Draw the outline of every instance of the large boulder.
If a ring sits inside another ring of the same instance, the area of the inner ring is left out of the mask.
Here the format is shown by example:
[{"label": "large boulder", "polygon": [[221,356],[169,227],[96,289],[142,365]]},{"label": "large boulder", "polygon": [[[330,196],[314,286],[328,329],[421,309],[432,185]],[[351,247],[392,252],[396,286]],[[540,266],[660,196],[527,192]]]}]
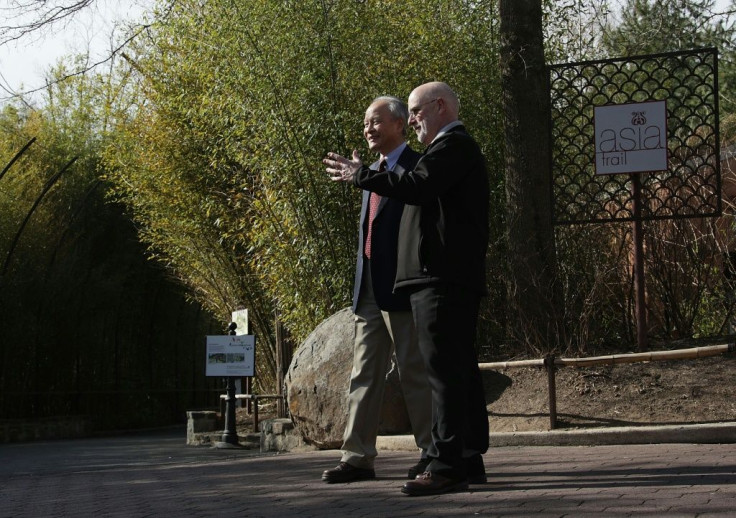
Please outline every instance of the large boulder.
[{"label": "large boulder", "polygon": [[[348,413],[347,402],[353,354],[354,334],[354,316],[349,307],[327,318],[312,332],[294,354],[285,379],[287,400],[291,418],[296,429],[307,442],[323,449],[333,449],[341,446]],[[387,378],[379,429],[380,434],[409,434],[411,430],[394,357]]]}]

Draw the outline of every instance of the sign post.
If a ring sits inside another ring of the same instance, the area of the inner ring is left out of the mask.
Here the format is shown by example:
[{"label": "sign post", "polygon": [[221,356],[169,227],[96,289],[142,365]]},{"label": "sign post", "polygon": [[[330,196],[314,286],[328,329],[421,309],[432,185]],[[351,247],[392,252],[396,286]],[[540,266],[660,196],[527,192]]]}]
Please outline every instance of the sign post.
[{"label": "sign post", "polygon": [[628,173],[632,182],[633,227],[635,306],[637,329],[637,343],[639,350],[644,350],[648,345],[643,250],[643,227],[641,219],[642,206],[641,181],[638,173],[668,170],[667,126],[666,101],[651,101],[647,102],[599,106],[594,108],[595,146],[595,171],[597,175]]},{"label": "sign post", "polygon": [[228,327],[229,335],[221,336],[207,336],[207,343],[206,376],[226,377],[227,381],[225,426],[222,437],[222,441],[214,444],[219,448],[235,448],[239,447],[236,425],[235,405],[236,401],[235,392],[235,378],[254,375],[255,365],[255,337],[251,335],[235,335],[236,323],[232,322]]}]

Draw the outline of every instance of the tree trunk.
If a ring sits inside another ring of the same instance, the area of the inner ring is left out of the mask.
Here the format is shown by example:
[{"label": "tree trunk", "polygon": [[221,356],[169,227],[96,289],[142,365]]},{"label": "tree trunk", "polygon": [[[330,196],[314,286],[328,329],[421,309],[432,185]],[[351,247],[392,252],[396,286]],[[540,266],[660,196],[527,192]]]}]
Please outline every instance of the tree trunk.
[{"label": "tree trunk", "polygon": [[506,198],[508,257],[509,270],[508,283],[508,333],[510,338],[524,344],[531,353],[547,353],[558,349],[564,339],[561,330],[559,314],[562,308],[555,279],[555,251],[551,204],[550,141],[548,78],[544,60],[541,0],[500,0],[501,29],[501,62],[506,154]]}]

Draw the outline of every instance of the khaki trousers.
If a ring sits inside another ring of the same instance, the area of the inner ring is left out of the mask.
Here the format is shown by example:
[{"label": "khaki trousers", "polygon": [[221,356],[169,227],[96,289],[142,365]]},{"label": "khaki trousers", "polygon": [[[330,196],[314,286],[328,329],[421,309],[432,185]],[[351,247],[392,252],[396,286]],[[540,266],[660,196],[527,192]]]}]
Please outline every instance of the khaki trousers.
[{"label": "khaki trousers", "polygon": [[386,376],[392,353],[395,349],[403,394],[416,443],[424,456],[431,445],[432,411],[432,395],[423,360],[419,349],[411,311],[381,311],[375,303],[368,263],[364,269],[360,298],[355,313],[355,335],[353,365],[351,376],[348,404],[349,413],[342,448],[342,461],[360,468],[372,469],[377,452],[376,441]]}]

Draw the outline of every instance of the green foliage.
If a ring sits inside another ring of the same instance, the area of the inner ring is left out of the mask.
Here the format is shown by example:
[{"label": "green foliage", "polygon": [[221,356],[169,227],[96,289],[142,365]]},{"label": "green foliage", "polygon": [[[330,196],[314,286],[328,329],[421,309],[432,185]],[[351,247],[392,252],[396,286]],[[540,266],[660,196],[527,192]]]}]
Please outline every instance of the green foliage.
[{"label": "green foliage", "polygon": [[[373,98],[388,93],[405,98],[416,85],[437,78],[455,86],[461,98],[463,118],[483,146],[490,162],[496,198],[495,237],[501,237],[502,160],[499,103],[494,2],[402,2],[400,10],[395,2],[306,2],[214,0],[208,2],[178,1],[166,21],[130,62],[140,78],[140,99],[134,119],[116,129],[117,138],[106,154],[118,194],[129,204],[152,248],[197,292],[197,298],[221,315],[241,305],[264,312],[275,304],[295,341],[300,341],[323,319],[350,303],[360,197],[358,190],[328,181],[321,160],[329,149],[345,153],[356,147],[369,161],[362,136],[362,114]],[[266,316],[257,320],[258,331],[272,334]]]}]

